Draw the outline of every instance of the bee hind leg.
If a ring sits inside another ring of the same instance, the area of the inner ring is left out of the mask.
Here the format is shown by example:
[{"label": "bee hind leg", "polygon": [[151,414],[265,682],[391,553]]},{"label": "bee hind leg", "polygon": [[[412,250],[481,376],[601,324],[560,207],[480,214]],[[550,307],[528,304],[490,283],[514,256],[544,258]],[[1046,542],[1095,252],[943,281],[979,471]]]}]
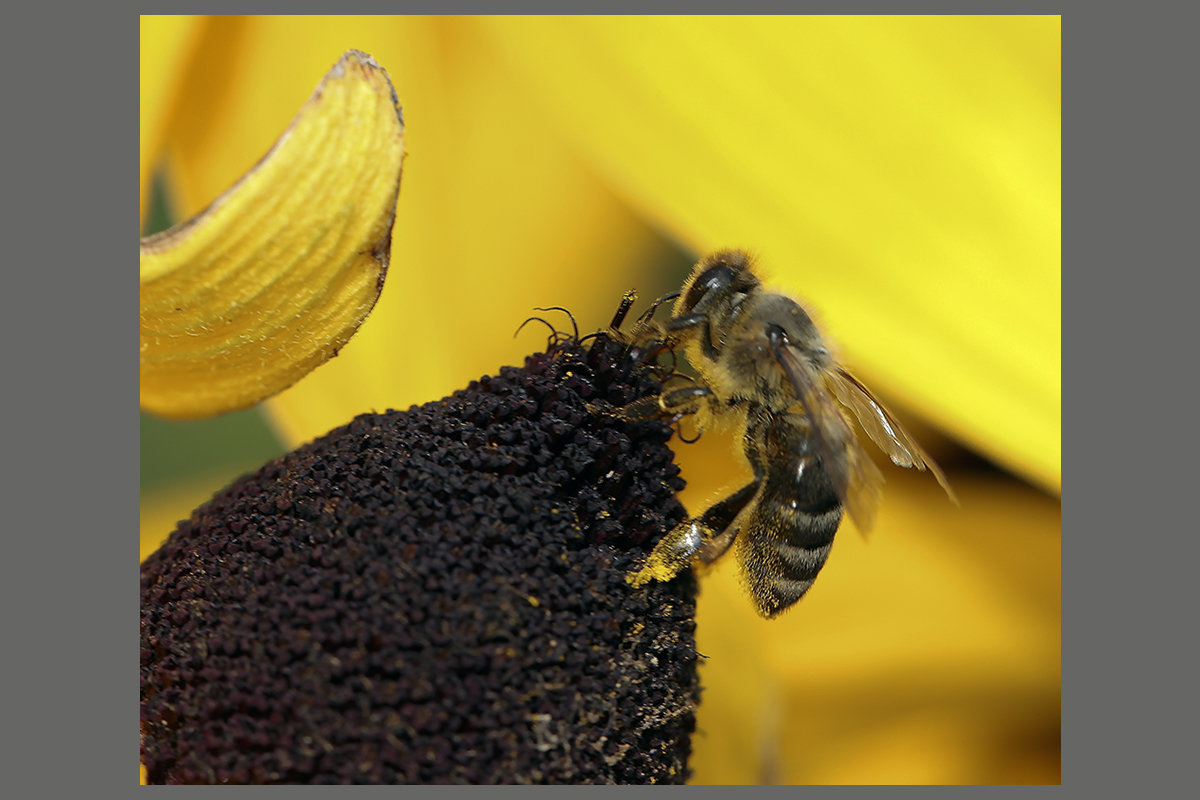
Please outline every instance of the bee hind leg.
[{"label": "bee hind leg", "polygon": [[626,576],[627,582],[637,588],[652,580],[668,581],[693,563],[711,563],[725,553],[736,539],[739,527],[735,524],[739,515],[760,489],[760,480],[756,479],[733,494],[714,504],[699,516],[685,521],[666,534],[653,549],[642,567]]}]

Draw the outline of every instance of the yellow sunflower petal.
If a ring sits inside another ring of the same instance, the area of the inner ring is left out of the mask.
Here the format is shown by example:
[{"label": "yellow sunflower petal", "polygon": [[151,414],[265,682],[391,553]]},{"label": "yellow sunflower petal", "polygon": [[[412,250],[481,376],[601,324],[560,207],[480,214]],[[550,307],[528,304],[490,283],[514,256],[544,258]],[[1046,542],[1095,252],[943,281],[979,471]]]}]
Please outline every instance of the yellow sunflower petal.
[{"label": "yellow sunflower petal", "polygon": [[[545,345],[545,327],[530,324],[514,339],[513,332],[539,306],[560,305],[571,309],[585,333],[609,321],[624,291],[635,285],[648,298],[671,288],[648,281],[644,263],[669,247],[598,181],[537,113],[522,87],[497,66],[497,58],[469,17],[278,17],[224,19],[212,25],[204,45],[236,63],[246,79],[213,86],[213,64],[193,65],[185,86],[191,94],[205,97],[204,114],[193,108],[174,121],[167,147],[182,207],[191,208],[252,158],[249,142],[267,143],[287,113],[280,98],[301,95],[297,80],[313,68],[314,54],[354,45],[389,67],[407,119],[403,209],[396,221],[392,259],[395,271],[366,324],[332,361],[264,404],[277,431],[292,446],[374,408],[381,410],[436,399]],[[229,129],[234,140],[218,149],[196,131]],[[552,311],[546,316],[561,329],[571,329],[565,315]]]},{"label": "yellow sunflower petal", "polygon": [[700,253],[720,245],[753,249],[777,283],[811,303],[850,362],[871,386],[917,411],[1006,466],[1056,492],[1061,486],[1060,27],[1059,17],[532,17],[479,19],[509,68],[524,76],[563,131],[628,200]]},{"label": "yellow sunflower petal", "polygon": [[144,223],[147,210],[147,198],[155,164],[152,160],[159,155],[163,136],[174,105],[178,101],[180,84],[185,65],[190,61],[203,27],[199,19],[190,15],[148,16],[140,17],[140,124],[139,129],[141,218]]},{"label": "yellow sunflower petal", "polygon": [[336,64],[264,159],[201,214],[178,227],[141,241],[141,400],[143,409],[173,419],[202,417],[246,407],[283,389],[337,353],[367,316],[379,295],[387,267],[403,154],[403,125],[396,96],[385,71],[366,54],[351,50]]}]

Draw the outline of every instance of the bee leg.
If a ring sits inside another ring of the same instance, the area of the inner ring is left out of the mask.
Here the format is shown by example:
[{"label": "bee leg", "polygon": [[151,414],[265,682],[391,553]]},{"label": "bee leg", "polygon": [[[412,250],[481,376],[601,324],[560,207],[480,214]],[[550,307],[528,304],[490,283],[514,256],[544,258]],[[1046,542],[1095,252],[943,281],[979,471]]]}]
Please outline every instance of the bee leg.
[{"label": "bee leg", "polygon": [[693,313],[691,314],[673,317],[664,324],[664,328],[671,333],[675,333],[708,323],[708,317],[702,313]]},{"label": "bee leg", "polygon": [[665,392],[657,399],[659,408],[663,413],[669,414],[675,422],[687,415],[695,413],[704,399],[712,397],[713,393],[709,387],[701,384],[696,384]]},{"label": "bee leg", "polygon": [[670,344],[660,337],[654,336],[656,331],[652,330],[648,333],[641,334],[636,333],[632,336],[634,343],[629,346],[628,355],[634,361],[640,363],[648,363],[654,361],[662,353],[670,349]]},{"label": "bee leg", "polygon": [[696,554],[696,562],[706,564],[712,563],[726,552],[736,539],[740,526],[732,524],[758,492],[761,486],[761,480],[756,477],[753,481],[723,500],[716,503],[701,515],[696,522],[710,534],[703,545]]},{"label": "bee leg", "polygon": [[668,581],[692,563],[711,563],[727,551],[736,538],[739,527],[734,523],[741,512],[758,492],[761,481],[758,477],[752,482],[728,497],[716,503],[699,516],[681,523],[661,539],[651,552],[643,566],[638,570],[627,575],[625,580],[633,586],[640,587],[651,580]]},{"label": "bee leg", "polygon": [[[685,387],[667,392],[660,396],[653,395],[641,398],[617,409],[612,409],[607,412],[628,420],[643,420],[666,415],[673,422],[696,411],[702,398],[711,396],[711,390],[704,386],[694,385]],[[589,403],[589,408],[597,412],[601,411],[600,407]]]},{"label": "bee leg", "polygon": [[617,408],[603,407],[589,402],[588,409],[598,413],[607,413],[622,419],[632,421],[638,421],[651,419],[660,415],[662,411],[659,401],[659,397],[655,395],[650,395]]},{"label": "bee leg", "polygon": [[718,354],[712,340],[710,322],[708,316],[702,313],[693,313],[686,315],[673,317],[665,323],[663,327],[669,335],[692,328],[699,328],[699,333],[697,338],[703,351],[706,356],[715,360]]}]

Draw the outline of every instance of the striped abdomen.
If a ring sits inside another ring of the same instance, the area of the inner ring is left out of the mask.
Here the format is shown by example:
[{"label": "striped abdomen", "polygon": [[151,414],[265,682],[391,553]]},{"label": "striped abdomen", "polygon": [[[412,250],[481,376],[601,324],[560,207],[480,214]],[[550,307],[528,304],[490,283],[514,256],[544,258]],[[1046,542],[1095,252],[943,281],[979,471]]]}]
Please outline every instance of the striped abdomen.
[{"label": "striped abdomen", "polygon": [[[806,446],[793,440],[793,447],[764,449],[747,447],[747,456],[767,456],[758,463],[764,468],[759,493],[749,509],[738,536],[738,556],[746,582],[760,614],[771,618],[795,603],[807,592],[826,561],[843,513],[843,507],[818,457]],[[783,438],[792,438],[803,431],[793,429]],[[780,432],[777,427],[772,433],[777,437]]]}]

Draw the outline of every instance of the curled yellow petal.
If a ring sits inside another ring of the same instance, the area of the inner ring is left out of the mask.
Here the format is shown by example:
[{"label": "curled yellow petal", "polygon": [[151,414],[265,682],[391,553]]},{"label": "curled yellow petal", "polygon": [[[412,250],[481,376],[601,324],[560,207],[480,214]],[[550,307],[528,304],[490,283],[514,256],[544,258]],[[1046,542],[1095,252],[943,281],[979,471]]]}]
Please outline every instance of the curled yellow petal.
[{"label": "curled yellow petal", "polygon": [[386,273],[403,157],[403,124],[398,101],[386,72],[366,54],[349,50],[329,72],[267,155],[249,172],[199,215],[169,231],[142,239],[140,251],[141,299],[141,408],[168,418],[198,418],[247,407],[289,386],[332,356],[347,342],[376,303]]}]

